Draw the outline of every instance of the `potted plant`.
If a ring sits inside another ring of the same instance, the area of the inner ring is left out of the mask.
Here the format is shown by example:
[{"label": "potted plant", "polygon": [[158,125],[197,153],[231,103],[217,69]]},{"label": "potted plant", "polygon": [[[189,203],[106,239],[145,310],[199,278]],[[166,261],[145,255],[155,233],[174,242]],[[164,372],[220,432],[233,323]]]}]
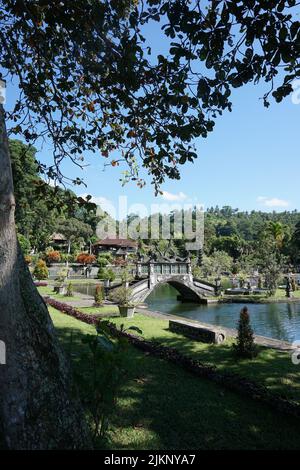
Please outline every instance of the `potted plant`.
[{"label": "potted plant", "polygon": [[125,286],[124,286],[117,288],[112,294],[113,299],[118,305],[120,316],[125,317],[132,318],[134,315],[135,308],[135,304],[134,303],[130,301],[131,293],[131,289],[130,289]]},{"label": "potted plant", "polygon": [[55,279],[55,283],[53,291],[58,294],[66,295],[66,288],[65,281],[68,275],[68,270],[67,268],[63,268],[65,269],[61,269],[57,274],[57,276]]}]

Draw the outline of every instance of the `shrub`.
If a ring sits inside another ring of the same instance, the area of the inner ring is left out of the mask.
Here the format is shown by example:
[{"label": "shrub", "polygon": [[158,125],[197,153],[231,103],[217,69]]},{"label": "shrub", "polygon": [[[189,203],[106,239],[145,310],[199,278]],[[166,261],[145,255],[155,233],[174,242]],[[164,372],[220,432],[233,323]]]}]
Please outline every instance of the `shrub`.
[{"label": "shrub", "polygon": [[30,265],[32,261],[32,257],[29,255],[25,255],[24,258],[27,265]]},{"label": "shrub", "polygon": [[48,278],[49,273],[45,261],[44,262],[41,258],[37,263],[34,269],[33,274],[33,275],[36,279],[41,280]]},{"label": "shrub", "polygon": [[127,288],[123,286],[113,290],[110,295],[110,300],[111,300],[119,305],[124,306],[129,306],[133,304],[130,301],[131,293],[132,293],[131,289]]},{"label": "shrub", "polygon": [[263,287],[263,281],[261,276],[259,276],[258,281],[258,286],[257,284],[258,289],[262,289]]},{"label": "shrub", "polygon": [[221,280],[221,288],[224,290],[232,288],[232,281],[228,278],[224,278],[224,276]]},{"label": "shrub", "polygon": [[110,252],[104,252],[100,254],[99,255],[97,259],[97,264],[98,262],[99,266],[104,268],[105,267],[111,262],[113,258]]},{"label": "shrub", "polygon": [[100,284],[96,286],[94,297],[95,303],[97,306],[101,306],[103,303],[104,298],[103,291],[103,286]]},{"label": "shrub", "polygon": [[71,282],[69,282],[67,288],[66,294],[64,294],[68,297],[73,297],[74,293],[73,292],[74,288],[73,290],[73,286]]},{"label": "shrub", "polygon": [[196,265],[192,267],[192,273],[195,278],[201,279],[202,276],[203,278],[203,273],[201,267]]},{"label": "shrub", "polygon": [[81,253],[77,256],[76,260],[78,263],[83,264],[91,264],[95,262],[96,261],[96,257],[87,253]]},{"label": "shrub", "polygon": [[115,280],[116,276],[113,270],[110,267],[109,269],[99,268],[99,270],[97,274],[97,278],[103,280],[108,280],[111,282],[113,282]]},{"label": "shrub", "polygon": [[127,268],[124,268],[122,271],[121,275],[121,279],[123,283],[129,282],[133,280],[133,276],[132,275]]},{"label": "shrub", "polygon": [[69,262],[74,262],[74,256],[71,254],[64,253],[60,253],[61,262],[65,262],[64,263],[68,261]]},{"label": "shrub", "polygon": [[48,263],[56,263],[60,261],[61,260],[61,256],[59,251],[58,251],[53,250],[46,253],[46,259]]},{"label": "shrub", "polygon": [[114,265],[117,266],[123,267],[127,265],[127,261],[120,257],[116,258],[115,258],[113,262]]},{"label": "shrub", "polygon": [[55,279],[56,283],[56,286],[62,286],[65,281],[65,280],[68,276],[69,269],[67,268],[61,268],[57,273],[57,275]]},{"label": "shrub", "polygon": [[254,336],[253,331],[250,324],[250,318],[247,307],[244,307],[240,312],[240,316],[238,324],[238,330],[237,343],[233,345],[233,349],[237,356],[244,358],[254,358],[257,354],[257,350],[256,346],[254,342]]},{"label": "shrub", "polygon": [[31,249],[30,241],[23,235],[22,234],[18,234],[18,238],[19,244],[24,255],[28,255]]}]

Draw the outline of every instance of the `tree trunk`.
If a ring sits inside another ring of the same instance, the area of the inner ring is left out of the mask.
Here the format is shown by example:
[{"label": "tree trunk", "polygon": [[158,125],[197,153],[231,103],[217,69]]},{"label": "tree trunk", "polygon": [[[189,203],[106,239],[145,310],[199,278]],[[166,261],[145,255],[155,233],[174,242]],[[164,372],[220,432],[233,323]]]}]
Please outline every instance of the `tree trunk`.
[{"label": "tree trunk", "polygon": [[54,328],[46,306],[36,289],[17,242],[14,219],[15,202],[14,201],[12,176],[3,108],[0,104],[0,340],[6,343],[6,365],[0,365],[0,424],[6,447],[14,449],[65,449],[90,447],[89,433],[79,401],[72,397],[72,384],[69,366],[56,338]]}]

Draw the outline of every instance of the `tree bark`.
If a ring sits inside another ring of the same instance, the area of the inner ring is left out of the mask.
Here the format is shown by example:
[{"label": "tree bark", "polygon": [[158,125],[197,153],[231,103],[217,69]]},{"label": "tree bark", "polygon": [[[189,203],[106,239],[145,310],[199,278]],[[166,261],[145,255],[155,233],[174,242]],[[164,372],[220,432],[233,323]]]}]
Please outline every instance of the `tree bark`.
[{"label": "tree bark", "polygon": [[6,365],[0,365],[0,428],[7,447],[13,449],[71,449],[91,447],[88,429],[79,401],[72,397],[72,383],[69,365],[59,345],[46,305],[34,286],[32,279],[17,242],[14,218],[15,205],[12,176],[5,123],[5,112],[0,104],[0,340],[6,343]]}]

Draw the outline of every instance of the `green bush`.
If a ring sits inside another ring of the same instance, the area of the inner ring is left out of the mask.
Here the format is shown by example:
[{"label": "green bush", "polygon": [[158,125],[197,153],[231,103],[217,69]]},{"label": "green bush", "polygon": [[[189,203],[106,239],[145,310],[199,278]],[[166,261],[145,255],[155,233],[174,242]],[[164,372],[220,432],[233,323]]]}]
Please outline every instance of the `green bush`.
[{"label": "green bush", "polygon": [[238,325],[238,330],[237,343],[232,345],[235,353],[238,357],[245,358],[254,358],[257,354],[257,350],[256,346],[254,342],[254,336],[253,331],[250,324],[250,318],[247,307],[241,309]]},{"label": "green bush", "polygon": [[97,264],[98,263],[100,267],[104,268],[112,261],[113,257],[110,252],[103,252],[98,256],[97,260]]},{"label": "green bush", "polygon": [[132,290],[123,286],[113,290],[110,294],[109,297],[110,300],[122,306],[133,306],[132,302],[130,302],[130,298],[132,293]]},{"label": "green bush", "polygon": [[95,303],[97,306],[101,306],[102,305],[104,300],[103,288],[104,287],[100,284],[96,286],[94,297]]},{"label": "green bush", "polygon": [[66,294],[64,294],[68,297],[73,297],[74,295],[74,291],[73,286],[71,282],[69,282],[67,288]]},{"label": "green bush", "polygon": [[100,267],[98,272],[97,274],[97,278],[103,280],[108,280],[111,282],[113,282],[116,278],[116,276],[114,272],[111,268],[106,269]]},{"label": "green bush", "polygon": [[57,272],[57,275],[55,279],[56,283],[55,281],[56,286],[61,286],[63,285],[65,281],[68,276],[69,269],[65,267],[61,269]]},{"label": "green bush", "polygon": [[33,275],[36,279],[40,280],[47,279],[49,275],[48,269],[44,260],[40,259],[39,259],[33,271]]},{"label": "green bush", "polygon": [[222,278],[221,281],[221,289],[224,290],[232,288],[232,281],[228,278]]},{"label": "green bush", "polygon": [[20,234],[18,234],[18,238],[19,244],[24,255],[28,255],[30,254],[31,246],[30,242],[24,235]]}]

